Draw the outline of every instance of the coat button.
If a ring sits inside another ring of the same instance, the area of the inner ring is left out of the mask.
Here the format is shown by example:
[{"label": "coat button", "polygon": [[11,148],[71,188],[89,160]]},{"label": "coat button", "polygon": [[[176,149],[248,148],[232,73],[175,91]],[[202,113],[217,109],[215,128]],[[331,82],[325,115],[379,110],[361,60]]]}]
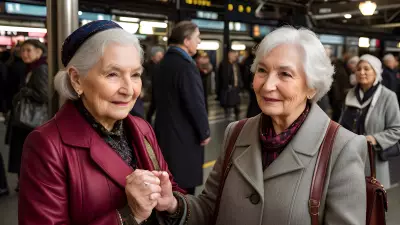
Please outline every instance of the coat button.
[{"label": "coat button", "polygon": [[249,198],[251,203],[255,205],[259,203],[260,201],[260,196],[258,194],[254,193],[252,194],[251,194]]}]

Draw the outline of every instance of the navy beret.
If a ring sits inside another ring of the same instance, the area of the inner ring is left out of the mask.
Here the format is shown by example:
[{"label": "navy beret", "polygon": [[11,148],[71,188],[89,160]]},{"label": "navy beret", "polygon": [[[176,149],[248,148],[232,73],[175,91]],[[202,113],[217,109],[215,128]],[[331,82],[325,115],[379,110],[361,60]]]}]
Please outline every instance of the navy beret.
[{"label": "navy beret", "polygon": [[66,38],[63,44],[61,52],[62,62],[65,67],[66,67],[74,55],[78,50],[83,43],[95,34],[106,30],[118,28],[122,29],[118,24],[112,21],[106,20],[98,20],[86,24],[76,30]]}]

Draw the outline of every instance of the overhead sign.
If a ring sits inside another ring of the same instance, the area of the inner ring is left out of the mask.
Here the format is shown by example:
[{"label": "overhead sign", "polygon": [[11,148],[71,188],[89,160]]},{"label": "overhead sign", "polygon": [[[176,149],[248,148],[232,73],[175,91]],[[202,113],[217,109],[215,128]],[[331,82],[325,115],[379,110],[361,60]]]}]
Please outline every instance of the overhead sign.
[{"label": "overhead sign", "polygon": [[46,6],[33,5],[16,3],[8,2],[6,2],[5,5],[5,9],[6,13],[12,14],[29,15],[36,16],[40,16],[45,17],[46,15],[47,9],[46,11]]},{"label": "overhead sign", "polygon": [[321,42],[321,43],[326,44],[344,44],[344,37],[342,36],[337,35],[333,35],[321,34],[319,37],[319,38]]},{"label": "overhead sign", "polygon": [[[192,22],[196,24],[200,29],[222,30],[224,29],[224,22],[222,21],[207,20],[199,19],[192,19]],[[249,29],[249,25],[247,24],[242,23],[238,22],[229,22],[229,30],[234,31],[243,32],[247,32]]]}]

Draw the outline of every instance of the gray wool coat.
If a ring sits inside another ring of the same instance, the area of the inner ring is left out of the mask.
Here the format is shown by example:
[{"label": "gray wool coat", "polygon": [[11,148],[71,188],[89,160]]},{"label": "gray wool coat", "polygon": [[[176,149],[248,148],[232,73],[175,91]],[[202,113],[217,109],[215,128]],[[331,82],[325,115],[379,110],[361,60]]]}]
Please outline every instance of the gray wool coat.
[{"label": "gray wool coat", "polygon": [[[259,137],[260,115],[249,119],[243,128],[236,142],[232,159],[233,165],[227,177],[223,190],[217,225],[302,225],[311,224],[308,205],[311,182],[318,152],[330,120],[317,104],[313,104],[307,117],[298,132],[276,160],[264,172],[262,168],[261,149]],[[323,194],[319,217],[320,224],[333,225],[365,225],[366,213],[366,192],[364,168],[367,155],[367,143],[365,137],[357,135],[341,127],[334,142],[327,175],[327,180]],[[212,216],[218,192],[221,169],[225,151],[223,150],[206,182],[204,191],[198,197],[188,196],[189,225],[207,225]],[[226,130],[223,145],[225,149],[233,129],[237,123],[231,123]]]},{"label": "gray wool coat", "polygon": [[[400,140],[400,111],[397,99],[396,93],[390,90],[383,85],[379,85],[370,102],[369,109],[364,122],[366,135],[372,135],[383,150],[392,146]],[[388,162],[380,161],[376,153],[375,157],[377,178],[385,188],[390,188],[389,166]],[[359,108],[363,107],[359,103],[355,95],[355,87],[348,92],[346,97],[344,111],[350,106]],[[339,122],[340,123],[344,118],[341,118]],[[368,162],[367,164],[367,170],[369,169]]]}]

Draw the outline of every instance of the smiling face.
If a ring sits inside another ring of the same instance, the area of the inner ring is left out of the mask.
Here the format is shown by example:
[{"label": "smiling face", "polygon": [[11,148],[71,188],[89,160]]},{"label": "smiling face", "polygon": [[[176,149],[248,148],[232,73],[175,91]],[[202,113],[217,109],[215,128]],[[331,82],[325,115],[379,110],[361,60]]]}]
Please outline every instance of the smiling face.
[{"label": "smiling face", "polygon": [[311,98],[315,95],[315,91],[307,87],[306,76],[303,66],[302,52],[299,46],[291,44],[281,44],[274,48],[262,58],[256,68],[253,84],[259,106],[264,114],[273,117],[290,117],[292,116],[296,118],[301,114],[305,107],[307,100],[307,96]]},{"label": "smiling face", "polygon": [[364,61],[360,61],[358,65],[357,66],[356,77],[358,84],[359,84],[367,89],[370,87],[372,87],[374,82],[375,82],[376,76],[375,70],[372,67],[368,62]]},{"label": "smiling face", "polygon": [[111,130],[116,121],[126,118],[133,107],[141,91],[142,84],[141,79],[142,68],[138,51],[133,45],[124,45],[109,43],[105,49],[103,55],[97,63],[91,68],[86,76],[79,76],[76,71],[71,73],[72,84],[77,93],[82,93],[81,97],[84,104],[87,109],[95,118],[99,122],[107,129]]}]

